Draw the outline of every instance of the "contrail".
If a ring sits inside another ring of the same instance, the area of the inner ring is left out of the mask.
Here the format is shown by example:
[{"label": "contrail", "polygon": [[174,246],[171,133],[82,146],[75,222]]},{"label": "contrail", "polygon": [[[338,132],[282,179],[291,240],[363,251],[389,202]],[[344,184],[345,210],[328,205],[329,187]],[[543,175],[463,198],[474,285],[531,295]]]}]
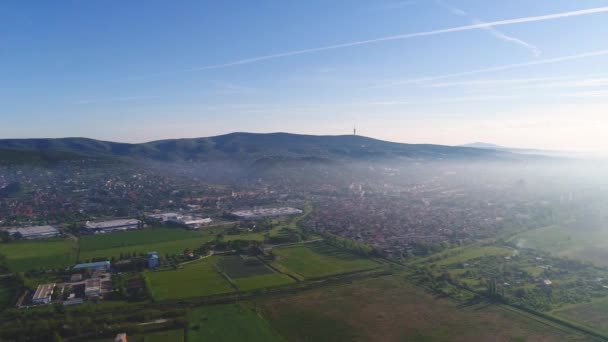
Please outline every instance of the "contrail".
[{"label": "contrail", "polygon": [[490,22],[482,22],[464,26],[421,32],[396,35],[366,40],[357,41],[306,49],[261,56],[225,63],[185,69],[177,72],[198,71],[223,68],[274,59],[292,56],[324,51],[377,43],[396,40],[402,40],[411,38],[438,35],[448,33],[465,31],[488,28],[499,26],[535,22],[585,15],[608,12],[608,6],[602,7],[537,16],[509,19]]},{"label": "contrail", "polygon": [[370,88],[381,88],[402,85],[420,83],[462,76],[467,76],[476,74],[520,68],[531,66],[555,63],[591,57],[608,55],[608,50],[597,51],[560,57],[513,64],[499,66],[479,69],[461,72],[428,77],[412,79],[381,85],[374,86]]},{"label": "contrail", "polygon": [[[500,31],[493,27],[485,27],[484,30],[485,30],[495,37],[503,41],[519,45],[529,50],[535,57],[539,57],[541,53],[539,48],[525,41],[512,36],[510,36]],[[477,18],[471,18],[467,12],[461,9],[452,6],[446,3],[441,0],[436,0],[436,3],[440,6],[445,8],[455,15],[462,17],[469,17],[473,24],[480,24],[485,22]]]}]

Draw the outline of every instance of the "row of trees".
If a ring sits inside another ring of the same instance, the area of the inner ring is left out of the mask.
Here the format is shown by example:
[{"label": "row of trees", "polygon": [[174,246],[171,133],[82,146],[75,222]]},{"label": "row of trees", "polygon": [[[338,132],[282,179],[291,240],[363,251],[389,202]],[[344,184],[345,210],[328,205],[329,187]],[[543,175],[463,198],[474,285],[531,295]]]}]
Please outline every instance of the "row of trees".
[{"label": "row of trees", "polygon": [[0,340],[5,341],[61,341],[61,337],[71,340],[88,340],[114,336],[119,332],[126,332],[130,334],[144,332],[146,327],[139,324],[161,318],[167,319],[167,322],[161,325],[153,325],[157,328],[167,329],[172,328],[183,328],[187,327],[186,310],[182,309],[157,309],[141,307],[135,309],[125,310],[115,309],[108,311],[92,306],[84,305],[67,309],[59,304],[35,310],[8,310],[2,314],[0,321]]}]

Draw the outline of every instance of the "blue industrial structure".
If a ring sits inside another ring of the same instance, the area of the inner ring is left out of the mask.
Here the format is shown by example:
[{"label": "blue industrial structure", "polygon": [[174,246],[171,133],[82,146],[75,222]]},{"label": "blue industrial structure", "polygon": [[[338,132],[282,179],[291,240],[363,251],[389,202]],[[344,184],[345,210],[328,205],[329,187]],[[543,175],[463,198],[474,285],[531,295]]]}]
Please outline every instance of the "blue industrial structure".
[{"label": "blue industrial structure", "polygon": [[73,267],[73,269],[88,269],[94,271],[99,271],[104,270],[102,271],[107,271],[109,270],[111,266],[110,261],[99,261],[101,262],[96,262],[88,263],[78,264]]},{"label": "blue industrial structure", "polygon": [[160,260],[158,255],[157,252],[148,252],[147,254],[148,268],[153,269],[158,268],[160,265]]}]

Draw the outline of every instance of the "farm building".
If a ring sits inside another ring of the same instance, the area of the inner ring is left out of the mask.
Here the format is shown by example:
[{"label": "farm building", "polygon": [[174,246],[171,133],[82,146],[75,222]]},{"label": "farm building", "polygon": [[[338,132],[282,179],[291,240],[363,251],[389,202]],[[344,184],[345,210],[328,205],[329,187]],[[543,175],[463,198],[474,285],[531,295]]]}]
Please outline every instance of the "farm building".
[{"label": "farm building", "polygon": [[46,304],[50,303],[53,292],[55,286],[54,282],[49,284],[42,284],[37,287],[36,291],[33,296],[32,301],[34,304]]},{"label": "farm building", "polygon": [[294,215],[301,214],[302,210],[294,208],[288,207],[283,207],[281,208],[267,208],[248,210],[244,210],[232,212],[231,215],[236,218],[242,220],[253,220],[260,219],[268,217],[277,217]]},{"label": "farm building", "polygon": [[157,252],[148,252],[147,255],[148,268],[153,269],[158,268],[160,265],[160,260],[158,255]]},{"label": "farm building", "polygon": [[6,230],[13,236],[17,235],[25,239],[34,239],[49,238],[54,237],[59,235],[59,231],[54,227],[49,225],[43,226],[34,226],[18,228],[11,228]]},{"label": "farm building", "polygon": [[119,220],[114,220],[98,222],[91,222],[87,221],[85,225],[85,229],[91,232],[110,232],[127,230],[140,228],[142,225],[141,221],[134,219],[117,219]]},{"label": "farm building", "polygon": [[101,281],[98,277],[94,279],[87,279],[85,282],[85,296],[88,298],[93,298],[100,297],[101,295]]},{"label": "farm building", "polygon": [[97,262],[78,264],[73,267],[73,269],[87,269],[93,271],[107,271],[109,270],[111,265],[109,261],[100,261],[102,262]]}]

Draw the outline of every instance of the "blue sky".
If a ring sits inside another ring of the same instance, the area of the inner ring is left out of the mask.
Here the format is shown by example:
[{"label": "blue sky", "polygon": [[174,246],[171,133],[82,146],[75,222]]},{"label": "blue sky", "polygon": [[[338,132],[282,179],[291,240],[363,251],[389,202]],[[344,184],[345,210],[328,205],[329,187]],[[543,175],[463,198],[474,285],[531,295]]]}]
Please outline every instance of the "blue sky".
[{"label": "blue sky", "polygon": [[57,1],[0,1],[0,138],[83,136],[107,140],[137,142],[168,138],[209,136],[236,131],[267,132],[281,131],[312,134],[348,134],[356,123],[360,134],[399,142],[453,144],[482,141],[511,146],[575,150],[608,150],[608,1],[534,0],[487,1],[478,0],[328,1]]}]

